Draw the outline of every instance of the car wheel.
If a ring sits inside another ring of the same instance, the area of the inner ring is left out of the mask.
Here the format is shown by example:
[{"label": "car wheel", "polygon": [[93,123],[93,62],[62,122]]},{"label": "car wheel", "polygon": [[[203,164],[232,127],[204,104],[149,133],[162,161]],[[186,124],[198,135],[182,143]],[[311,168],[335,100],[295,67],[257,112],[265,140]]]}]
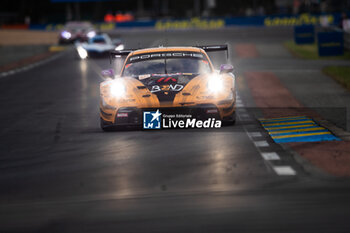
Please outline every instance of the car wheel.
[{"label": "car wheel", "polygon": [[100,119],[100,126],[103,131],[107,132],[111,132],[115,130],[114,126],[113,126],[109,124],[101,118]]},{"label": "car wheel", "polygon": [[236,121],[236,115],[235,111],[234,111],[231,116],[231,119],[223,121],[223,124],[227,126],[234,125],[235,125]]}]

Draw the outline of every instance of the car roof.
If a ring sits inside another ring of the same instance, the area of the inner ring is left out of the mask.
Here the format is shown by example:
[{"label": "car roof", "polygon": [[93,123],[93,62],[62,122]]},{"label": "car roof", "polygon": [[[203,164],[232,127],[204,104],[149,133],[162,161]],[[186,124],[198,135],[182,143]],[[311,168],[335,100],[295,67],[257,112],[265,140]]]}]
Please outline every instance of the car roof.
[{"label": "car roof", "polygon": [[130,56],[135,55],[147,53],[160,52],[174,52],[178,51],[195,52],[203,52],[205,51],[199,48],[193,47],[186,47],[182,46],[184,47],[159,47],[153,48],[141,49],[134,51],[130,54]]}]

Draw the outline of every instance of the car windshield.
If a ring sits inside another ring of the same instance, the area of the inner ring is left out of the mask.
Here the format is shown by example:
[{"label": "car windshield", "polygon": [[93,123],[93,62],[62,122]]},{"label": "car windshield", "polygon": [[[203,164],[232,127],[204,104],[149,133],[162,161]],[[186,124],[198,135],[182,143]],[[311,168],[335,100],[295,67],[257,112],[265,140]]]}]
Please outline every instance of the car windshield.
[{"label": "car windshield", "polygon": [[[211,72],[211,68],[208,62],[202,54],[196,53],[185,54],[184,56],[180,56],[181,52],[174,55],[180,55],[178,56],[168,56],[172,54],[167,54],[163,53],[164,58],[154,58],[156,54],[150,54],[138,56],[134,56],[130,58],[126,64],[122,74],[124,76],[130,76],[134,77],[142,75],[151,74],[162,74],[185,73],[191,73],[195,74],[206,73]],[[144,56],[147,59],[143,59]]]},{"label": "car windshield", "polygon": [[91,39],[90,42],[90,43],[105,44],[106,42],[105,38],[101,37],[95,37]]}]

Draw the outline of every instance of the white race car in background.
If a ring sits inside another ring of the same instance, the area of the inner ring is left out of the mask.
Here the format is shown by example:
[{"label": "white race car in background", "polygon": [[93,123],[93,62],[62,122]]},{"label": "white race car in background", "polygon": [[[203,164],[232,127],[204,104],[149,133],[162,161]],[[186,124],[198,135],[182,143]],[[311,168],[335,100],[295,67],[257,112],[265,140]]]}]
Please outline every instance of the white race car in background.
[{"label": "white race car in background", "polygon": [[89,57],[91,58],[108,57],[110,52],[110,51],[117,50],[122,50],[124,49],[124,45],[120,39],[114,39],[112,40],[107,34],[103,33],[104,34],[98,34],[91,38],[86,42],[80,43],[79,41],[75,44],[78,55],[81,59],[85,59]]}]

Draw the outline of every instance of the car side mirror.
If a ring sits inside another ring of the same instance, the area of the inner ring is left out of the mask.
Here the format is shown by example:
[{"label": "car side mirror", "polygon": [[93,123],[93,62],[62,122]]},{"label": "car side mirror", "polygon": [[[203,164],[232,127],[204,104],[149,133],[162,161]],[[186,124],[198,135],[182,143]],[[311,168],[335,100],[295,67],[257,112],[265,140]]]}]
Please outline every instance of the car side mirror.
[{"label": "car side mirror", "polygon": [[230,73],[233,72],[234,69],[232,65],[228,64],[222,64],[220,67],[220,74]]},{"label": "car side mirror", "polygon": [[102,70],[101,73],[102,77],[106,78],[110,78],[113,79],[115,75],[114,72],[114,70],[113,69],[109,69],[107,70]]}]

